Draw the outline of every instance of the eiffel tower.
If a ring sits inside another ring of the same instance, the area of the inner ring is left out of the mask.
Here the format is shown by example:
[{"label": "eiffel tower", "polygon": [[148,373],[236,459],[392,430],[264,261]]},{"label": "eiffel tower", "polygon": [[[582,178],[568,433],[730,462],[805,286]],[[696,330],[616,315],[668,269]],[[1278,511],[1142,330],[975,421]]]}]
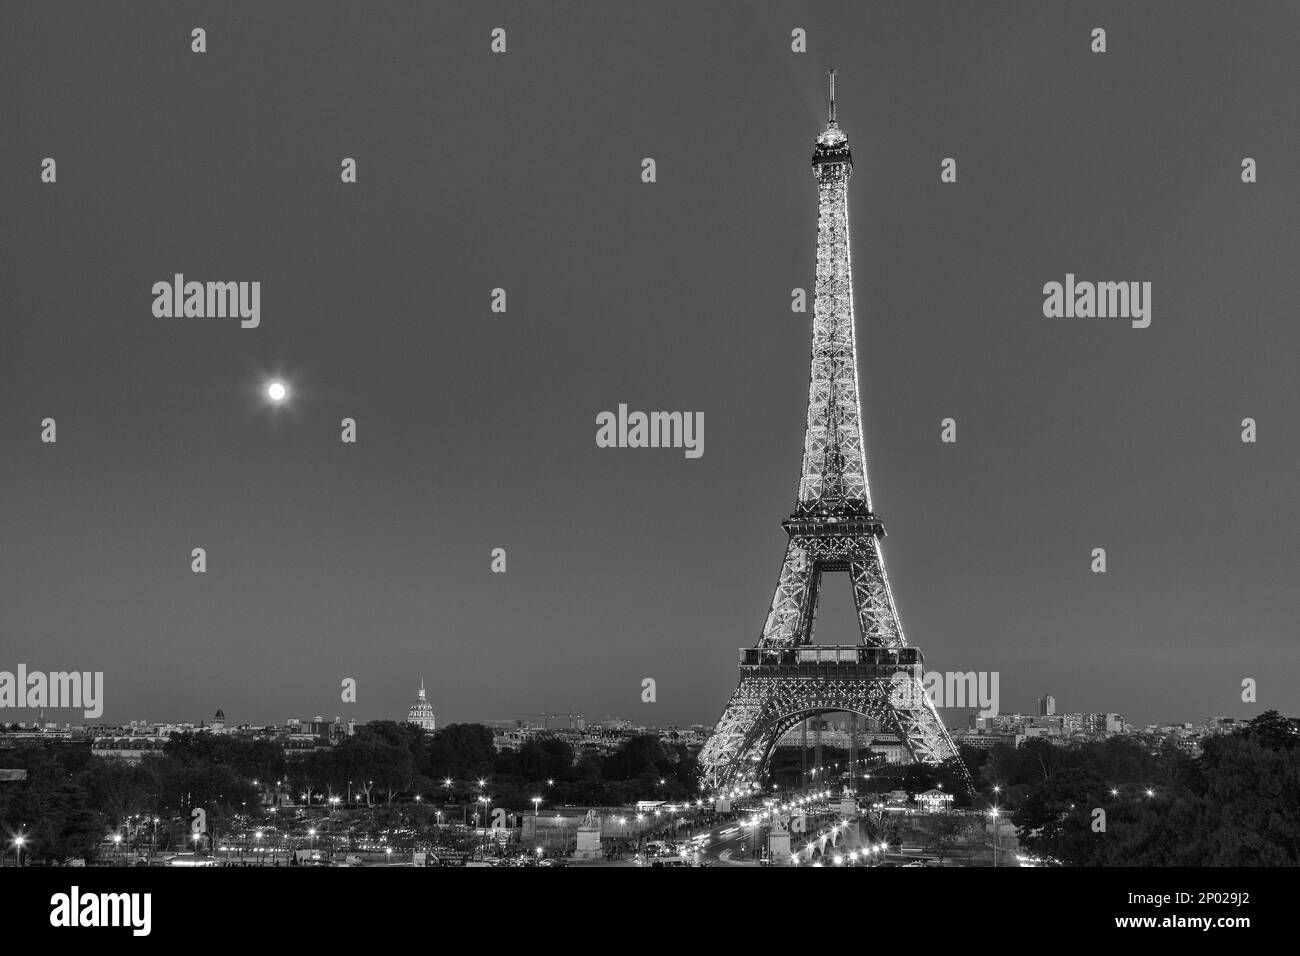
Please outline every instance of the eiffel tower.
[{"label": "eiffel tower", "polygon": [[[815,142],[812,164],[819,192],[817,258],[807,422],[797,507],[782,524],[789,539],[771,607],[757,645],[740,651],[740,682],[699,757],[706,785],[720,790],[751,785],[763,772],[779,739],[796,724],[823,712],[847,712],[877,722],[883,732],[894,734],[915,761],[933,764],[958,756],[951,739],[922,687],[924,664],[919,648],[907,646],[886,575],[881,544],[886,530],[873,510],[866,471],[858,387],[846,186],[854,168],[847,138],[836,123],[834,70],[829,75],[830,106],[827,126]],[[837,571],[849,573],[861,635],[860,645],[819,645],[812,642],[822,574]]]}]

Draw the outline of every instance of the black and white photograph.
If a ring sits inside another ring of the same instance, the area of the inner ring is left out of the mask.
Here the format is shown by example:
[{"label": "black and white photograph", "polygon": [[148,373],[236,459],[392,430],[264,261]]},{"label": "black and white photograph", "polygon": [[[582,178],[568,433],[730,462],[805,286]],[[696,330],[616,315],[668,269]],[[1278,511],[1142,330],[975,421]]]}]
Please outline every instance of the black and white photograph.
[{"label": "black and white photograph", "polygon": [[[0,20],[0,891],[13,940],[231,942],[390,945],[398,923],[349,913],[453,905],[469,923],[504,912],[508,936],[585,932],[584,902],[602,902],[591,929],[726,939],[717,901],[737,893],[872,894],[863,931],[918,942],[915,913],[885,918],[893,899],[923,894],[968,924],[996,905],[1021,932],[1101,940],[1237,939],[1284,928],[1281,870],[1300,866],[1300,226],[1300,5],[1290,0],[868,0],[447,0],[13,0]],[[314,902],[227,924],[219,911],[252,899]],[[737,872],[586,877],[591,871],[669,868]]]}]

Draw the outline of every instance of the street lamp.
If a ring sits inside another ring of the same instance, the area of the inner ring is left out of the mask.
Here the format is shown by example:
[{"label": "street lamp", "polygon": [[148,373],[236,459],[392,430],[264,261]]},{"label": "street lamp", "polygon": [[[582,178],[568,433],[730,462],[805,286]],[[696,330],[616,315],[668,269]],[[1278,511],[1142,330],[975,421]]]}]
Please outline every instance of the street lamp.
[{"label": "street lamp", "polygon": [[994,807],[989,812],[989,818],[993,821],[995,833],[995,844],[994,867],[998,867],[998,859],[1000,848],[1000,828],[997,821],[999,814],[998,808]]},{"label": "street lamp", "polygon": [[[484,830],[486,830],[488,822],[488,808],[489,798],[485,795],[480,795],[477,801],[483,804],[483,812]],[[485,851],[486,833],[479,835],[478,845],[480,849],[480,859],[485,858],[486,850]],[[476,829],[478,823],[479,815],[476,811],[475,817]],[[484,781],[480,781],[481,787]]]},{"label": "street lamp", "polygon": [[13,839],[13,843],[15,850],[15,867],[19,867],[21,865],[20,858],[20,854],[25,842],[25,837],[20,834]]}]

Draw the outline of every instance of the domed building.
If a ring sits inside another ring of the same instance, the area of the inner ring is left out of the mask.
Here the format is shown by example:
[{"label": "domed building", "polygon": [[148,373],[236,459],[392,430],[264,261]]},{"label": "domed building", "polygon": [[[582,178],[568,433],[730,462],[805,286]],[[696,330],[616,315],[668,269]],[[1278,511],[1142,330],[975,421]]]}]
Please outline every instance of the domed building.
[{"label": "domed building", "polygon": [[417,700],[412,704],[408,713],[407,722],[415,725],[428,732],[432,732],[436,730],[435,714],[431,705],[427,700],[423,680],[422,678]]}]

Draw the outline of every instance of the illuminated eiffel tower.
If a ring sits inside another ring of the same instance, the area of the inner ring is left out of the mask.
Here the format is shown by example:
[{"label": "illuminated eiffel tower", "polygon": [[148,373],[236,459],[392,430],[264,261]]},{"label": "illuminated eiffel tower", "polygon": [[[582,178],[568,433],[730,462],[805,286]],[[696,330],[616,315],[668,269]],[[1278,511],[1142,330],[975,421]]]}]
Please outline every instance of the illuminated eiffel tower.
[{"label": "illuminated eiffel tower", "polygon": [[[847,139],[835,121],[834,70],[830,72],[829,124],[816,140],[812,163],[820,194],[809,397],[802,469],[796,511],[782,523],[789,539],[775,594],[763,631],[755,647],[741,649],[741,679],[700,756],[705,784],[719,789],[751,783],[763,772],[779,739],[795,725],[817,714],[842,711],[875,720],[883,732],[895,734],[915,761],[934,764],[957,756],[956,748],[922,687],[924,661],[918,648],[907,646],[885,572],[880,540],[886,533],[872,506],[866,471],[858,387],[846,184],[854,168]],[[842,646],[813,644],[813,632],[822,574],[837,571],[849,572],[861,634],[861,644]]]}]

